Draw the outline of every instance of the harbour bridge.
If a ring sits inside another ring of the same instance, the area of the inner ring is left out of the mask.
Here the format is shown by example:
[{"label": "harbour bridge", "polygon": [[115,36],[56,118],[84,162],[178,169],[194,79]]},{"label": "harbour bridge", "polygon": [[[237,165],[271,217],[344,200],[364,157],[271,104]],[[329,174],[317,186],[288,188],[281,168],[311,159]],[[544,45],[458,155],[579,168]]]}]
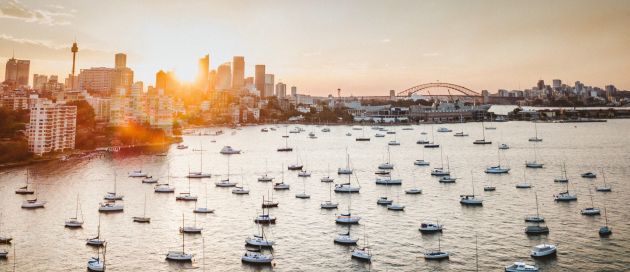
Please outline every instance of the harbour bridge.
[{"label": "harbour bridge", "polygon": [[448,100],[453,101],[458,100],[471,101],[483,98],[481,94],[463,86],[455,84],[442,82],[435,82],[433,83],[428,83],[417,85],[397,93],[396,96],[400,98],[409,97],[415,94],[441,100]]}]

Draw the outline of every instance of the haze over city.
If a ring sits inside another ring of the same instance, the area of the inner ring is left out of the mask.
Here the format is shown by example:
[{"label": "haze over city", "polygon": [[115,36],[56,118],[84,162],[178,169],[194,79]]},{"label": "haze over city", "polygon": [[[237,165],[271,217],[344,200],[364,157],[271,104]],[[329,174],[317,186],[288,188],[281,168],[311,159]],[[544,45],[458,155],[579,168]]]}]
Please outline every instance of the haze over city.
[{"label": "haze over city", "polygon": [[[197,59],[210,53],[211,70],[235,56],[245,56],[245,75],[254,75],[254,64],[264,64],[276,74],[276,80],[299,86],[305,94],[327,95],[342,87],[346,95],[386,95],[389,89],[400,91],[418,84],[439,81],[456,83],[474,90],[520,89],[530,87],[539,79],[559,78],[571,83],[578,80],[594,86],[613,84],[620,89],[630,89],[630,26],[630,1],[398,1],[387,3],[380,1],[268,1],[157,1],[145,2],[123,1],[0,1],[0,59],[3,63],[14,54],[17,59],[31,59],[31,74],[56,74],[63,78],[71,72],[71,61],[68,51],[75,38],[81,48],[77,61],[77,69],[112,66],[114,53],[123,52],[127,54],[127,64],[134,68],[136,80],[152,83],[158,70],[172,70],[180,80],[193,81],[197,73]],[[6,68],[0,65],[0,74],[4,74]]]}]

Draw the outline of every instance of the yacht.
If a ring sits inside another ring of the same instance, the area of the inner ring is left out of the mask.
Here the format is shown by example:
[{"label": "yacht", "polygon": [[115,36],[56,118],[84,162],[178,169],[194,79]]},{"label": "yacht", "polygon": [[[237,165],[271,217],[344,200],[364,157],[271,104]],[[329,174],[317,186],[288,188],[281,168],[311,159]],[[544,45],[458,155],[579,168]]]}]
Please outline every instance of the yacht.
[{"label": "yacht", "polygon": [[114,201],[107,201],[109,202],[101,203],[100,202],[99,207],[98,211],[101,212],[105,213],[110,212],[122,212],[124,209],[124,205],[120,204],[116,204],[116,202]]},{"label": "yacht", "polygon": [[303,179],[303,192],[301,193],[296,194],[295,196],[296,198],[305,199],[309,199],[310,197],[310,195],[306,194],[305,189],[305,179]]},{"label": "yacht", "polygon": [[593,197],[591,193],[591,190],[589,190],[589,192],[591,203],[591,207],[588,207],[581,210],[581,214],[584,215],[592,216],[595,215],[600,215],[600,209],[594,206]]},{"label": "yacht", "polygon": [[486,167],[485,173],[492,174],[501,174],[508,173],[510,170],[510,168],[501,166],[501,160],[500,153],[499,151],[497,152],[498,156],[498,164],[495,166],[491,166],[487,168]]},{"label": "yacht", "polygon": [[551,256],[556,255],[557,250],[557,246],[552,244],[546,244],[542,243],[544,244],[537,245],[533,247],[531,251],[530,256],[534,258],[542,258]]},{"label": "yacht", "polygon": [[258,252],[248,251],[247,250],[241,258],[242,262],[256,264],[271,264],[273,260],[273,255],[269,254],[265,254]]},{"label": "yacht", "polygon": [[337,193],[359,193],[360,189],[360,187],[354,187],[349,183],[345,183],[341,184],[336,184],[335,187],[334,191]]},{"label": "yacht", "polygon": [[211,178],[211,174],[209,173],[204,173],[203,170],[203,147],[204,146],[200,145],[199,154],[200,152],[200,167],[199,171],[193,172],[192,173],[189,168],[189,171],[189,172],[187,176],[189,178]]},{"label": "yacht", "polygon": [[603,181],[603,186],[597,186],[596,189],[597,192],[611,192],[612,190],[611,186],[607,184],[606,183],[606,178],[602,168],[601,173],[602,171]]},{"label": "yacht", "polygon": [[142,177],[143,178],[147,176],[147,174],[143,172],[141,171],[143,170],[133,170],[127,173],[129,177],[138,178]]},{"label": "yacht", "polygon": [[87,265],[88,272],[89,271],[95,271],[100,272],[105,271],[106,267],[105,262],[105,258],[106,248],[103,249],[103,257],[101,260],[100,255],[100,248],[97,248],[97,257],[92,257],[88,260]]},{"label": "yacht", "polygon": [[38,200],[36,197],[35,199],[31,199],[27,200],[22,203],[21,208],[27,209],[31,209],[44,208],[44,207],[47,202],[46,201]]},{"label": "yacht", "polygon": [[439,260],[448,259],[449,257],[449,253],[441,250],[441,235],[439,235],[438,238],[438,249],[436,250],[427,250],[424,254],[424,258],[428,260]]},{"label": "yacht", "polygon": [[273,181],[274,178],[269,176],[268,175],[267,161],[266,160],[265,174],[261,176],[257,179],[260,182],[269,182]]},{"label": "yacht", "polygon": [[554,195],[554,197],[555,201],[562,202],[578,201],[577,200],[577,195],[575,194],[570,194],[569,189],[569,182],[567,182],[566,185],[566,191],[562,192],[557,195]]},{"label": "yacht", "polygon": [[154,187],[154,192],[157,193],[174,193],[175,189],[174,187],[169,186],[168,182],[164,184],[158,184],[155,186]]},{"label": "yacht", "polygon": [[517,189],[528,189],[532,187],[531,184],[528,183],[526,177],[526,169],[524,169],[523,174],[523,181],[521,183],[517,183],[516,186]]},{"label": "yacht", "polygon": [[422,233],[429,233],[442,232],[443,228],[443,225],[440,224],[436,222],[437,223],[432,223],[424,222],[420,224],[419,231]]},{"label": "yacht", "polygon": [[65,221],[65,227],[70,228],[81,228],[83,224],[83,222],[82,220],[78,220],[79,202],[79,197],[77,193],[76,209],[75,210],[75,217],[69,219]]},{"label": "yacht", "polygon": [[505,267],[505,271],[508,272],[535,272],[540,270],[535,266],[533,265],[528,265],[522,262],[516,262],[509,266],[507,266]]},{"label": "yacht", "polygon": [[345,233],[341,233],[337,235],[334,239],[334,243],[349,245],[353,245],[357,243],[358,242],[358,238],[353,238],[350,234],[350,230],[348,227],[348,231]]},{"label": "yacht", "polygon": [[509,149],[510,148],[509,145],[508,145],[504,143],[503,143],[499,145],[498,149],[503,150]]},{"label": "yacht", "polygon": [[329,183],[329,200],[325,201],[320,204],[320,208],[323,209],[337,209],[338,207],[338,203],[332,202],[332,183]]},{"label": "yacht", "polygon": [[483,205],[483,200],[475,196],[475,190],[472,169],[471,171],[471,178],[472,190],[472,194],[468,195],[460,195],[460,202],[462,205],[479,206]]},{"label": "yacht", "polygon": [[349,154],[346,147],[346,154],[347,152],[346,161],[346,165],[347,166],[338,168],[338,169],[337,173],[340,175],[344,174],[345,175],[350,175],[353,173],[353,169],[350,167],[350,163]]},{"label": "yacht", "polygon": [[185,226],[184,223],[184,214],[182,214],[182,227],[179,228],[180,233],[187,234],[200,234],[204,228],[196,227],[196,213],[195,216],[194,225],[192,226]]},{"label": "yacht", "polygon": [[195,202],[195,208],[193,211],[193,213],[203,213],[201,214],[209,213],[213,213],[214,211],[213,209],[209,209],[208,206],[208,201],[207,184],[204,184],[205,190],[205,207],[197,207],[197,202]]},{"label": "yacht", "polygon": [[158,182],[158,178],[153,178],[152,176],[148,176],[142,179],[142,183],[151,184],[157,183]]},{"label": "yacht", "polygon": [[16,194],[23,194],[21,195],[29,194],[33,194],[36,192],[33,190],[29,189],[29,170],[27,167],[26,176],[26,182],[25,186],[21,187],[16,190],[15,191]]},{"label": "yacht", "polygon": [[122,195],[117,194],[117,176],[114,172],[114,188],[113,192],[109,192],[104,196],[104,200],[108,200],[112,201],[119,200],[123,200],[124,196]]},{"label": "yacht", "polygon": [[247,245],[258,247],[274,247],[272,246],[276,243],[273,241],[269,241],[264,239],[262,236],[258,235],[254,235],[251,237],[247,237],[245,241]]},{"label": "yacht", "polygon": [[581,177],[586,178],[596,178],[596,174],[592,172],[587,172],[582,174],[581,173]]},{"label": "yacht", "polygon": [[536,145],[534,142],[533,146],[534,154],[534,160],[532,161],[526,161],[525,164],[527,168],[543,168],[544,164],[542,163],[537,162],[537,156]]},{"label": "yacht", "polygon": [[485,137],[485,130],[484,128],[483,121],[480,123],[482,124],[482,128],[483,138],[474,141],[473,144],[481,144],[483,145],[488,144],[492,144],[492,142],[491,141],[487,141]]},{"label": "yacht", "polygon": [[229,146],[225,146],[221,149],[220,154],[230,155],[233,154],[240,154],[241,152],[241,150],[233,148],[234,147]]},{"label": "yacht", "polygon": [[394,164],[390,162],[390,150],[388,145],[387,151],[388,153],[388,157],[387,162],[379,164],[378,167],[378,169],[382,169],[389,170],[394,169]]},{"label": "yacht", "polygon": [[397,196],[397,202],[399,203],[392,203],[386,206],[388,210],[399,211],[403,211],[405,207],[404,205],[400,204],[399,196],[399,192]]},{"label": "yacht", "polygon": [[147,203],[146,196],[146,192],[145,194],[145,198],[144,202],[143,215],[141,216],[134,216],[133,218],[133,222],[142,223],[150,223],[151,218],[146,216],[146,201]]},{"label": "yacht", "polygon": [[607,214],[606,208],[604,208],[605,222],[605,226],[600,227],[599,231],[598,232],[600,236],[605,237],[606,237],[612,234],[612,227],[611,229],[608,225]]},{"label": "yacht", "polygon": [[554,182],[565,183],[569,181],[568,178],[566,168],[566,166],[563,162],[562,171],[562,176],[554,179]]},{"label": "yacht", "polygon": [[182,144],[178,144],[176,147],[176,148],[181,150],[189,148],[187,147],[189,146]]},{"label": "yacht", "polygon": [[531,142],[542,142],[543,139],[538,137],[537,130],[537,122],[535,121],[533,122],[535,126],[535,137],[530,137],[529,140]]},{"label": "yacht", "polygon": [[[185,233],[180,231],[182,238],[182,250],[180,251],[169,251],[166,255],[166,260],[168,261],[183,262],[191,262],[193,257],[193,254],[186,253],[185,250]],[[184,227],[182,221],[182,228]]]},{"label": "yacht", "polygon": [[437,132],[443,132],[441,133],[448,132],[452,132],[452,130],[445,127],[441,127],[437,129]]},{"label": "yacht", "polygon": [[375,184],[380,185],[402,185],[402,179],[392,179],[390,175],[389,177],[383,178],[379,178],[377,177],[375,181]]}]

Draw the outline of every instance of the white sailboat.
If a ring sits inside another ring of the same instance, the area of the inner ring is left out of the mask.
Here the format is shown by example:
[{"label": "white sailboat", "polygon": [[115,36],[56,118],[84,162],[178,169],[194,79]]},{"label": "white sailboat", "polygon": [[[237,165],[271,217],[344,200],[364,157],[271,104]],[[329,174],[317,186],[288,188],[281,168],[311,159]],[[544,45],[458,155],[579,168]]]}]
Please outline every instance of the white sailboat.
[{"label": "white sailboat", "polygon": [[530,137],[529,140],[531,142],[540,142],[544,139],[538,137],[537,130],[537,123],[536,121],[532,122],[534,123],[535,129],[535,137]]},{"label": "white sailboat", "polygon": [[451,171],[444,169],[443,160],[443,151],[440,147],[441,161],[441,166],[439,167],[434,168],[431,172],[431,175],[434,176],[449,176]]},{"label": "white sailboat", "polygon": [[272,248],[275,243],[274,241],[268,240],[267,240],[265,235],[264,234],[264,230],[260,224],[256,224],[257,230],[259,230],[259,234],[255,234],[251,237],[248,237],[245,239],[246,245],[257,247],[265,247]]},{"label": "white sailboat", "polygon": [[69,218],[69,219],[65,221],[65,227],[70,228],[81,228],[83,224],[83,213],[81,217],[82,217],[80,221],[78,218],[79,206],[79,195],[77,194],[76,206],[75,211],[75,217]]},{"label": "white sailboat", "polygon": [[[191,172],[189,168],[189,172],[187,176],[189,178],[211,178],[211,174],[209,173],[204,173],[203,170],[203,146],[204,145],[200,144],[200,148],[198,151],[200,155],[200,167],[199,171]],[[197,150],[192,150],[195,151]]]},{"label": "white sailboat", "polygon": [[571,194],[569,191],[569,182],[567,182],[566,185],[566,191],[560,193],[554,196],[555,201],[562,202],[578,201],[577,200],[577,195],[575,194]]},{"label": "white sailboat", "polygon": [[29,189],[29,170],[27,167],[26,172],[26,181],[25,186],[19,188],[15,190],[15,193],[24,195],[27,194],[33,194],[36,192],[33,190]]},{"label": "white sailboat", "polygon": [[519,189],[528,189],[532,187],[532,185],[527,182],[526,177],[526,169],[524,169],[523,172],[523,181],[519,183],[516,184],[516,188]]},{"label": "white sailboat", "polygon": [[181,201],[197,201],[197,196],[191,194],[190,179],[189,177],[188,179],[188,191],[179,193],[180,194],[176,196],[176,200]]},{"label": "white sailboat", "polygon": [[267,206],[267,213],[265,213],[265,200],[263,195],[263,203],[262,214],[257,216],[254,220],[255,223],[260,224],[275,224],[276,220],[276,217],[270,215],[269,212],[269,206]]},{"label": "white sailboat", "polygon": [[146,216],[146,212],[147,196],[145,192],[144,206],[143,209],[143,215],[138,217],[134,216],[133,218],[133,222],[144,223],[150,223],[151,218]]},{"label": "white sailboat", "polygon": [[303,192],[301,193],[296,194],[295,196],[296,198],[305,199],[309,199],[310,197],[310,195],[305,192],[305,179],[303,179]]},{"label": "white sailboat", "polygon": [[236,187],[232,190],[232,194],[242,195],[249,194],[250,191],[247,187],[246,189],[246,184],[244,180],[244,176],[242,168],[241,169],[241,186],[234,186]]},{"label": "white sailboat", "polygon": [[348,229],[346,233],[339,233],[334,239],[334,243],[349,245],[353,245],[357,243],[358,242],[358,238],[355,238],[351,236],[350,231],[350,226],[348,226]]},{"label": "white sailboat", "polygon": [[330,168],[328,163],[327,172],[328,174],[320,179],[321,182],[333,182],[334,180],[330,175]]},{"label": "white sailboat", "polygon": [[358,224],[361,218],[355,215],[352,215],[351,210],[351,194],[350,194],[348,199],[348,211],[347,213],[343,213],[337,216],[336,217],[335,222],[339,224]]},{"label": "white sailboat", "polygon": [[113,192],[108,192],[104,197],[105,200],[111,200],[109,201],[119,200],[123,200],[123,197],[125,196],[117,194],[117,175],[115,171],[114,173],[114,188]]},{"label": "white sailboat", "polygon": [[514,262],[512,265],[508,266],[505,267],[505,271],[508,272],[535,272],[539,271],[538,267],[537,267],[534,265],[528,265],[523,262]]},{"label": "white sailboat", "polygon": [[352,258],[367,262],[371,262],[372,256],[372,255],[367,239],[367,235],[364,226],[364,244],[362,248],[358,248],[358,247],[354,249],[353,250],[351,254]]},{"label": "white sailboat", "polygon": [[270,182],[275,178],[268,176],[268,172],[267,161],[266,159],[265,168],[265,174],[259,177],[258,180],[260,182]]},{"label": "white sailboat", "polygon": [[350,161],[349,154],[347,148],[346,149],[346,165],[347,166],[338,168],[338,174],[340,175],[344,174],[348,174],[348,175],[353,173],[353,169],[351,168],[350,167]]},{"label": "white sailboat", "polygon": [[193,226],[185,226],[184,215],[182,212],[182,227],[180,227],[179,231],[183,233],[190,234],[199,234],[202,232],[203,228],[199,227],[196,226],[196,213],[194,213],[194,222]]},{"label": "white sailboat", "polygon": [[[422,194],[422,189],[421,189],[417,187],[413,187],[406,190],[405,191],[406,194]],[[412,176],[412,182],[415,186],[416,182],[416,176],[414,173]]]},{"label": "white sailboat", "polygon": [[290,189],[290,185],[285,183],[284,182],[284,168],[282,164],[281,177],[281,182],[277,182],[273,185],[273,189],[276,190],[286,190]]},{"label": "white sailboat", "polygon": [[610,192],[612,191],[612,187],[608,184],[606,184],[606,177],[602,167],[601,171],[603,179],[603,186],[597,186],[596,189],[597,192]]},{"label": "white sailboat", "polygon": [[100,217],[100,213],[99,216],[97,231],[97,236],[92,238],[86,239],[86,244],[92,246],[102,246],[105,244],[105,240],[101,239],[100,232],[101,222]]},{"label": "white sailboat", "polygon": [[507,173],[511,170],[510,169],[509,167],[503,167],[501,166],[500,149],[497,151],[498,157],[498,164],[495,166],[491,166],[487,168],[486,167],[485,173],[492,174],[502,174]]},{"label": "white sailboat", "polygon": [[97,248],[97,257],[92,257],[88,260],[87,265],[87,267],[88,271],[92,271],[101,272],[106,270],[105,258],[106,252],[106,244],[104,244],[103,251],[103,255],[101,259],[100,254],[100,247]]},{"label": "white sailboat", "polygon": [[440,177],[438,181],[441,183],[455,183],[457,179],[457,177],[454,177],[450,176],[450,162],[448,156],[447,157],[447,171],[442,173],[449,173],[445,175],[439,175]]},{"label": "white sailboat", "polygon": [[197,207],[197,202],[195,202],[195,209],[192,211],[195,213],[213,213],[214,211],[213,209],[209,209],[208,206],[208,201],[207,184],[204,184],[205,190],[205,207]]},{"label": "white sailboat", "polygon": [[540,223],[545,221],[544,217],[540,215],[539,210],[539,208],[537,194],[535,191],[536,209],[536,214],[534,215],[526,215],[524,219],[526,223],[527,222]]},{"label": "white sailboat", "polygon": [[533,247],[529,255],[533,258],[543,258],[551,256],[556,255],[557,251],[557,246],[553,244],[549,244],[543,243],[544,244],[540,244]]},{"label": "white sailboat", "polygon": [[425,158],[425,153],[423,148],[422,151],[422,159],[416,160],[414,161],[414,165],[419,166],[429,166],[430,164],[430,162],[426,161]]},{"label": "white sailboat", "polygon": [[215,182],[215,186],[218,187],[234,187],[238,184],[230,181],[230,156],[228,156],[227,159],[227,175],[226,179],[223,179],[218,182]]},{"label": "white sailboat", "polygon": [[569,181],[568,178],[566,169],[566,165],[563,161],[562,170],[562,176],[554,179],[554,182],[564,183]]},{"label": "white sailboat", "polygon": [[591,206],[589,207],[587,207],[581,210],[581,214],[589,216],[600,215],[600,209],[594,206],[593,197],[591,190],[589,188],[589,193],[591,202]]},{"label": "white sailboat", "polygon": [[527,168],[543,168],[544,164],[537,161],[537,152],[536,145],[534,142],[533,146],[534,154],[534,160],[532,161],[526,161],[525,165],[526,165]]},{"label": "white sailboat", "polygon": [[403,211],[405,207],[405,206],[400,203],[399,192],[397,192],[397,201],[394,203],[388,205],[387,208],[388,210],[399,211]]},{"label": "white sailboat", "polygon": [[[186,253],[185,250],[185,236],[184,232],[180,232],[182,237],[182,250],[180,251],[169,251],[166,255],[166,260],[170,261],[183,262],[191,262],[193,257],[193,254]],[[182,220],[182,228],[184,227],[183,222]]]},{"label": "white sailboat", "polygon": [[320,204],[320,208],[323,209],[337,209],[338,207],[338,203],[332,202],[332,183],[329,183],[329,200],[325,201]]},{"label": "white sailboat", "polygon": [[419,231],[424,234],[426,233],[427,234],[439,232],[442,232],[443,228],[443,225],[438,223],[440,222],[438,221],[435,222],[437,223],[425,222],[421,223],[420,228],[419,226]]},{"label": "white sailboat", "polygon": [[154,192],[157,193],[174,193],[175,189],[175,188],[169,185],[170,181],[170,163],[168,164],[167,173],[167,183],[162,184],[158,184],[154,186]]},{"label": "white sailboat", "polygon": [[[333,190],[337,193],[359,193],[361,188],[359,185],[358,187],[352,186],[350,176],[348,176],[348,182],[346,183],[339,184],[335,184],[335,189]],[[357,177],[357,181],[358,183],[358,179]]]},{"label": "white sailboat", "polygon": [[476,140],[472,143],[475,144],[481,144],[483,145],[488,144],[492,144],[492,141],[487,141],[485,135],[484,123],[482,119],[481,123],[482,127],[482,131],[483,137],[484,138]]},{"label": "white sailboat", "polygon": [[427,260],[435,260],[448,259],[450,254],[448,253],[450,252],[442,251],[441,248],[441,235],[439,235],[438,238],[438,249],[428,250],[424,253],[424,258]]},{"label": "white sailboat", "polygon": [[388,170],[394,169],[394,165],[390,160],[390,149],[388,144],[387,150],[387,154],[388,154],[387,158],[387,162],[379,164],[377,169]]},{"label": "white sailboat", "polygon": [[471,169],[471,174],[472,194],[470,195],[460,195],[460,203],[464,205],[476,206],[480,206],[483,204],[483,200],[476,196],[475,195],[474,176],[472,171]]},{"label": "white sailboat", "polygon": [[296,163],[288,165],[288,170],[302,170],[304,165],[300,164],[299,152],[296,151]]},{"label": "white sailboat", "polygon": [[38,191],[36,187],[36,197],[33,199],[28,199],[22,202],[21,208],[26,209],[33,209],[44,208],[47,202],[39,199],[39,189]]},{"label": "white sailboat", "polygon": [[3,215],[4,214],[0,213],[0,244],[7,244],[11,243],[11,242],[13,238],[9,236],[6,236],[2,235],[2,219]]}]

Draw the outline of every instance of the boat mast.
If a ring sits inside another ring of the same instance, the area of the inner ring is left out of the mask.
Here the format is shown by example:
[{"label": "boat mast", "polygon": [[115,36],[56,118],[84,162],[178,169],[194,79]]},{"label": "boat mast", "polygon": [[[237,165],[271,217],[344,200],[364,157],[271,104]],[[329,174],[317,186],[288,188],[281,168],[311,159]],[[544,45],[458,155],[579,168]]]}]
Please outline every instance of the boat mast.
[{"label": "boat mast", "polygon": [[536,205],[537,217],[537,225],[540,225],[539,220],[540,222],[539,209],[537,196],[537,192],[535,192]]},{"label": "boat mast", "polygon": [[605,226],[608,227],[607,215],[607,211],[605,206],[604,208],[605,218]]},{"label": "boat mast", "polygon": [[485,129],[484,125],[483,120],[481,122],[482,126],[483,140],[485,143]]},{"label": "boat mast", "polygon": [[144,207],[143,212],[143,217],[146,217],[146,204],[147,196],[145,191]]},{"label": "boat mast", "polygon": [[479,271],[479,267],[478,250],[478,241],[477,234],[475,231],[475,252],[476,266],[476,270],[477,272]]},{"label": "boat mast", "polygon": [[76,207],[75,212],[75,219],[79,220],[78,219],[78,208],[79,198],[79,194],[77,193]]},{"label": "boat mast", "polygon": [[185,236],[183,231],[184,225],[184,213],[182,213],[182,233],[181,231],[182,235],[182,254],[185,254],[184,236]]},{"label": "boat mast", "polygon": [[473,172],[471,169],[471,178],[472,190],[473,194],[472,194],[474,198],[475,193],[475,189],[473,177]]}]

